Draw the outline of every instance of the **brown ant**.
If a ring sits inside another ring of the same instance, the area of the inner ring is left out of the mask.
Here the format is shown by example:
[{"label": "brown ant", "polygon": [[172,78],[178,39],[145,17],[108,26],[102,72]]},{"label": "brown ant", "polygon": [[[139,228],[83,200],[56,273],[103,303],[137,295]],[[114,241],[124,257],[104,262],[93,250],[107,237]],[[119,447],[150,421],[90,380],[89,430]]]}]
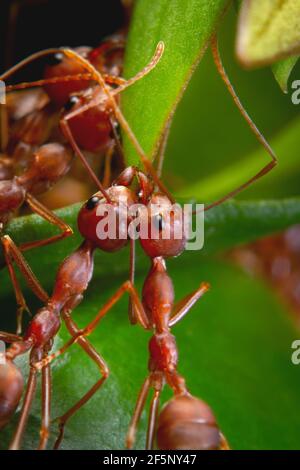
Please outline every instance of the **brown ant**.
[{"label": "brown ant", "polygon": [[[77,342],[98,366],[102,376],[81,399],[59,418],[60,433],[56,443],[56,449],[62,440],[65,424],[71,416],[87,402],[108,377],[108,366],[86,338],[126,291],[129,293],[132,303],[131,323],[138,323],[146,330],[154,330],[149,345],[150,354],[149,375],[141,388],[127,437],[127,447],[133,446],[137,426],[150,388],[154,388],[154,396],[151,403],[146,447],[152,449],[156,432],[158,445],[163,449],[182,449],[191,447],[201,449],[228,449],[228,444],[218,428],[214,417],[208,405],[190,395],[183,379],[177,371],[177,347],[170,328],[180,321],[195,303],[209,288],[205,282],[174,306],[173,284],[166,270],[165,258],[181,254],[185,248],[184,232],[180,240],[173,238],[175,225],[182,223],[174,213],[172,218],[165,218],[173,203],[173,199],[160,181],[151,164],[147,159],[114,100],[109,89],[105,91],[118,119],[128,132],[151,179],[137,169],[129,167],[122,173],[113,186],[94,195],[82,208],[78,216],[78,227],[85,240],[80,247],[63,262],[58,271],[53,293],[46,306],[37,313],[28,328],[23,338],[5,333],[0,333],[0,339],[13,343],[6,353],[7,363],[4,367],[4,379],[0,395],[7,400],[0,407],[0,423],[6,424],[20,400],[23,384],[21,376],[13,361],[19,355],[30,349],[30,373],[18,426],[11,444],[12,449],[19,448],[35,392],[37,371],[42,369],[42,390],[43,414],[41,436],[39,448],[44,448],[47,441],[50,417],[50,362]],[[112,252],[122,248],[129,240],[118,238],[101,241],[96,235],[96,227],[99,221],[96,212],[102,203],[111,205],[118,216],[139,200],[148,210],[142,214],[149,226],[153,222],[151,208],[154,203],[159,206],[159,218],[154,221],[159,239],[141,237],[141,243],[144,251],[151,259],[151,269],[144,283],[142,302],[133,284],[134,249],[131,250],[131,276],[102,307],[94,319],[83,329],[79,329],[70,316],[72,310],[78,305],[91,278],[93,270],[93,252],[97,248]],[[216,40],[213,44],[214,57],[219,71],[240,110],[255,134],[272,156],[272,162],[246,183],[222,198],[206,206],[205,210],[210,209],[236,194],[270,170],[276,164],[276,157],[242,107],[231,85],[220,60]],[[49,354],[53,339],[60,326],[60,314],[65,322],[72,337],[64,346],[54,353]],[[159,398],[165,381],[174,391],[174,397],[158,414]],[[168,240],[161,238],[160,234],[165,223],[169,224],[168,228],[171,235]],[[139,180],[138,193],[129,188],[135,176]]]}]

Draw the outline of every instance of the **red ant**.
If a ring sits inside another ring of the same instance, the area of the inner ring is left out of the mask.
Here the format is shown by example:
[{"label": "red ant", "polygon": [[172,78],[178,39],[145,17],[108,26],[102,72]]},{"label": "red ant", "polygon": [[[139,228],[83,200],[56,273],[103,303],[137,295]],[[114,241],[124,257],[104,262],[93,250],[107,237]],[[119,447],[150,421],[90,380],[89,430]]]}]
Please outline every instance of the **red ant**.
[{"label": "red ant", "polygon": [[[177,448],[226,449],[228,445],[218,428],[214,417],[208,405],[190,395],[183,379],[177,372],[177,347],[170,328],[181,319],[207,290],[209,286],[205,283],[174,306],[174,294],[172,282],[166,271],[165,258],[181,254],[185,248],[184,234],[180,240],[173,238],[175,225],[182,223],[175,214],[170,218],[165,217],[172,205],[173,199],[164,188],[151,164],[146,158],[131,130],[129,134],[138,151],[140,157],[152,179],[135,168],[129,167],[122,173],[113,186],[94,195],[82,208],[78,217],[78,227],[85,240],[81,246],[65,260],[59,269],[53,293],[47,305],[36,314],[23,338],[1,332],[0,338],[12,344],[6,354],[7,361],[1,394],[7,400],[0,414],[0,421],[4,424],[9,420],[19,401],[22,393],[22,380],[19,372],[13,362],[14,358],[30,349],[30,374],[18,426],[10,447],[19,448],[35,391],[37,370],[42,370],[42,389],[43,413],[40,448],[45,448],[48,434],[50,409],[50,377],[49,364],[76,342],[98,365],[102,376],[84,396],[59,419],[60,433],[56,443],[56,449],[62,440],[65,425],[69,418],[90,399],[108,377],[108,366],[86,338],[126,291],[132,299],[131,322],[140,324],[145,330],[154,330],[149,346],[150,351],[149,374],[140,392],[127,437],[127,447],[133,446],[137,426],[150,388],[155,388],[150,410],[147,439],[147,448],[152,448],[156,431],[158,444],[163,449]],[[122,211],[129,208],[138,200],[148,209],[143,214],[149,227],[153,221],[159,238],[141,237],[142,248],[152,261],[150,271],[145,281],[142,302],[132,282],[134,269],[134,244],[131,239],[131,270],[130,280],[125,282],[100,310],[94,319],[83,330],[79,329],[70,316],[72,310],[78,305],[91,278],[93,270],[93,252],[97,248],[112,252],[122,248],[128,240],[119,238],[102,241],[96,235],[96,227],[99,221],[96,213],[102,203],[110,204],[119,218]],[[216,64],[240,110],[259,139],[271,154],[272,162],[246,183],[222,198],[206,206],[205,210],[212,208],[248,186],[272,168],[276,162],[276,157],[242,107],[231,85],[220,60],[216,42],[214,41],[213,48]],[[60,327],[60,313],[72,337],[65,345],[53,354],[49,354],[53,338]],[[175,396],[158,415],[159,396],[166,381],[172,389]],[[168,224],[171,237],[167,240],[160,237],[164,223]],[[159,204],[159,209],[156,220],[152,221],[151,204]],[[139,183],[137,193],[129,188],[135,176]],[[125,128],[126,123],[115,102],[113,107]],[[7,389],[14,391],[8,396]],[[155,184],[159,187],[160,192],[155,189]]]},{"label": "red ant", "polygon": [[[61,120],[76,101],[75,93],[87,91],[92,87],[91,75],[87,72],[86,67],[73,58],[68,57],[61,51],[49,57],[44,72],[44,79],[29,83],[23,83],[7,87],[7,91],[16,90],[23,90],[30,87],[43,86],[45,93],[40,88],[29,91],[17,92],[8,95],[8,105],[12,119],[8,140],[8,118],[4,113],[2,107],[2,149],[14,158],[17,164],[23,168],[32,157],[32,149],[52,139],[62,139],[56,130]],[[119,33],[108,38],[98,47],[94,49],[83,47],[75,49],[76,53],[84,57],[100,71],[109,83],[124,84],[125,80],[119,77],[122,67],[125,43],[125,34]],[[106,112],[97,118],[102,121],[102,133],[98,132],[97,143],[94,139],[88,140],[94,133],[90,133],[83,143],[82,148],[94,153],[99,151],[107,154],[106,174],[106,182],[109,178],[109,162],[112,152],[111,148],[116,139],[116,120]],[[5,74],[3,78],[20,69],[45,53],[41,52],[29,57]],[[86,128],[91,119],[86,115],[83,121]],[[4,163],[6,169],[6,159]]]},{"label": "red ant", "polygon": [[[18,248],[8,235],[3,235],[1,239],[7,264],[16,295],[18,307],[17,320],[17,333],[21,331],[22,312],[28,309],[15,274],[12,261],[14,260],[35,294],[45,303],[49,297],[42,288],[23,257],[22,251],[51,243],[70,235],[72,231],[69,226],[62,221],[44,206],[34,198],[33,194],[44,192],[52,184],[63,177],[69,169],[72,156],[67,146],[59,143],[51,143],[40,146],[34,153],[33,157],[24,173],[10,180],[0,181],[0,229],[3,230],[10,216],[26,201],[32,210],[60,228],[63,233],[48,239],[23,244]],[[117,108],[110,104],[115,102],[111,96],[115,95],[140,79],[154,68],[163,53],[163,44],[160,43],[152,60],[145,68],[134,77],[127,81],[115,79],[122,84],[116,89],[110,92],[102,76],[87,59],[80,56],[76,51],[66,50],[59,50],[60,54],[64,53],[69,61],[67,65],[61,61],[63,69],[70,69],[70,64],[79,63],[80,67],[88,70],[89,78],[95,81],[98,85],[86,89],[80,98],[73,95],[70,100],[73,107],[72,111],[67,111],[61,118],[60,125],[71,146],[82,162],[93,180],[109,200],[106,191],[90,167],[85,157],[75,141],[73,135],[81,135],[81,143],[95,147],[110,145],[110,153],[114,147],[110,140],[110,132],[114,125],[111,121],[111,112],[115,114],[118,119],[123,118],[123,125],[127,131],[128,125]],[[21,62],[0,77],[2,80],[36,58],[52,53],[58,50],[49,50],[37,53]],[[62,94],[61,89],[57,88],[59,80],[66,80],[66,77],[55,77],[52,81],[56,88],[52,89],[51,93],[61,99]],[[32,82],[15,86],[7,87],[9,89],[32,86]],[[105,52],[98,51],[94,58],[98,57]],[[110,45],[110,51],[114,49]],[[68,102],[66,108],[70,108]]]}]

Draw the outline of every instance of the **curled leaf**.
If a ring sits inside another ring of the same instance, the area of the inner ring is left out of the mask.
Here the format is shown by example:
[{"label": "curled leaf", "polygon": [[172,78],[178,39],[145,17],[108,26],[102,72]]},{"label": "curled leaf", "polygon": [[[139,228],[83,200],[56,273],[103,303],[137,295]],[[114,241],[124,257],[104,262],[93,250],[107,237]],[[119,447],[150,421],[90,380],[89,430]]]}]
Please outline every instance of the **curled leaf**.
[{"label": "curled leaf", "polygon": [[239,19],[236,50],[238,58],[244,66],[249,67],[264,65],[269,64],[286,57],[297,54],[300,50],[300,0],[244,0],[241,7]]},{"label": "curled leaf", "polygon": [[272,66],[273,73],[280,87],[284,93],[288,93],[288,81],[291,73],[297,62],[299,58],[300,57],[290,57],[286,59],[276,63]]}]

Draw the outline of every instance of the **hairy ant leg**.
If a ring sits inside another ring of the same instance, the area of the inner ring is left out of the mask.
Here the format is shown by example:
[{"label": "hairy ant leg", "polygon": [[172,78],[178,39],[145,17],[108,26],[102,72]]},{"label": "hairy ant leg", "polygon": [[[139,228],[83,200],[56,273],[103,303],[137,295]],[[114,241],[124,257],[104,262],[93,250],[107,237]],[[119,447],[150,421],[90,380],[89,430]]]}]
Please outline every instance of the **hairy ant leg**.
[{"label": "hairy ant leg", "polygon": [[243,106],[232,85],[223,65],[219,51],[217,35],[215,36],[211,43],[213,58],[218,71],[221,77],[241,114],[260,143],[266,150],[271,157],[271,161],[267,164],[256,174],[244,183],[221,198],[205,206],[204,211],[208,210],[216,206],[235,196],[272,170],[278,162],[277,156],[276,155],[247,112]]},{"label": "hairy ant leg", "polygon": [[38,298],[44,302],[48,300],[48,295],[41,286],[38,280],[19,249],[8,235],[4,235],[1,239],[5,260],[7,265],[10,278],[14,289],[17,305],[17,334],[20,334],[22,330],[22,322],[23,312],[26,311],[30,313],[28,308],[13,266],[13,261],[15,261],[19,269],[30,288]]},{"label": "hairy ant leg", "polygon": [[[136,137],[116,102],[114,96],[125,89],[127,85],[122,86],[111,91],[107,86],[101,73],[94,68],[89,62],[74,51],[65,48],[64,53],[68,56],[73,57],[83,64],[90,71],[93,78],[99,85],[107,97],[108,103],[121,126],[127,134],[137,153],[143,165],[162,192],[166,194],[171,201],[175,202],[173,197],[157,175],[156,171],[140,145]],[[91,108],[97,105],[97,101],[92,100],[89,104],[83,105],[63,118],[61,122],[62,128],[71,145],[82,161],[84,156],[79,154],[78,150],[80,151],[72,135],[68,121]],[[162,55],[164,50],[164,42],[159,42],[155,53],[152,59],[148,65],[132,79],[128,81],[130,85],[132,85],[151,71],[156,66]]]},{"label": "hairy ant leg", "polygon": [[26,196],[26,200],[32,211],[53,225],[54,225],[60,229],[61,233],[42,240],[38,240],[31,242],[27,242],[20,245],[19,249],[22,251],[26,251],[30,249],[48,245],[63,239],[73,234],[73,230],[69,225],[59,218],[51,211],[45,206],[31,195],[29,192]]},{"label": "hairy ant leg", "polygon": [[52,381],[51,376],[51,369],[49,365],[46,365],[42,370],[42,379],[41,383],[42,397],[41,396],[42,407],[41,411],[42,417],[40,433],[40,439],[38,447],[38,450],[44,450],[46,447],[50,432],[50,426],[51,422],[50,418],[51,412],[51,385]]},{"label": "hairy ant leg", "polygon": [[148,420],[146,443],[146,450],[151,450],[153,446],[155,432],[157,419],[160,395],[163,387],[164,381],[163,375],[159,373],[150,373],[148,377],[145,380],[139,392],[132,418],[128,430],[126,438],[126,448],[131,449],[134,444],[138,426],[143,410],[145,407],[147,398],[151,387],[155,390],[151,401]]},{"label": "hairy ant leg", "polygon": [[63,312],[62,316],[69,331],[72,336],[76,336],[78,338],[76,342],[96,364],[100,371],[101,377],[74,405],[61,416],[54,420],[58,422],[59,428],[59,433],[54,445],[54,449],[58,449],[60,446],[64,436],[64,431],[67,421],[95,394],[108,378],[109,374],[109,368],[102,356],[97,352],[87,338],[82,336],[79,336],[81,331],[77,326],[70,316],[69,312]]}]

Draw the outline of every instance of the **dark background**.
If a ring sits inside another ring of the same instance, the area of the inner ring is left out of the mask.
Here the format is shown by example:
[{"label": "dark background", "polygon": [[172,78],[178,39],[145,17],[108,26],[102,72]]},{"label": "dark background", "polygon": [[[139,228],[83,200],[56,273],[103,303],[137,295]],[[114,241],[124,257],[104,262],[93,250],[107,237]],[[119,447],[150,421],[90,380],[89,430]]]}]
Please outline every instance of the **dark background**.
[{"label": "dark background", "polygon": [[0,54],[0,68],[1,72],[33,52],[50,47],[71,46],[97,46],[103,37],[113,33],[125,24],[125,14],[120,0],[86,0],[82,2],[72,2],[68,0],[0,0],[0,39],[1,43]]}]

